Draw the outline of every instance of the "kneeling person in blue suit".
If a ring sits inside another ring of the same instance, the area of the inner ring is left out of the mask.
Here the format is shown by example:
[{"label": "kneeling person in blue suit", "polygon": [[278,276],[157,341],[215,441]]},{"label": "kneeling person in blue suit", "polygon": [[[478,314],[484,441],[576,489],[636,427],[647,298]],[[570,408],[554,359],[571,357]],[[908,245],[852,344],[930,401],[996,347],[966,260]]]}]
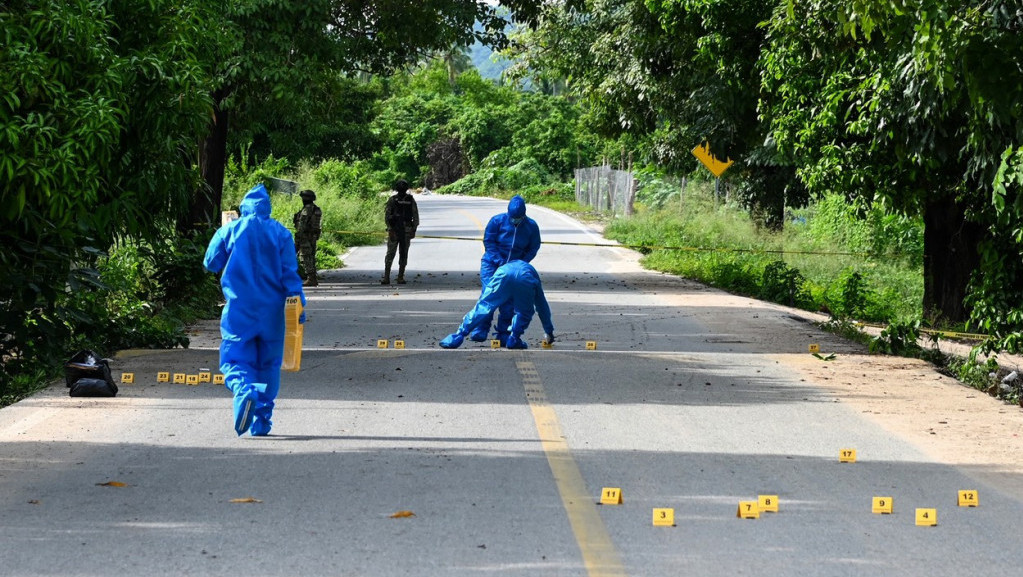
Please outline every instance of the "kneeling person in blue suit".
[{"label": "kneeling person in blue suit", "polygon": [[270,199],[265,187],[261,184],[248,191],[240,205],[241,218],[221,227],[214,235],[205,254],[204,267],[211,272],[222,273],[220,281],[226,302],[221,319],[220,368],[225,377],[225,386],[234,393],[234,428],[238,435],[248,432],[257,437],[270,433],[272,412],[280,386],[285,337],[285,303],[288,296],[299,296],[304,306],[306,301],[298,271],[293,239],[289,230],[271,217]]},{"label": "kneeling person in blue suit", "polygon": [[545,332],[544,339],[549,343],[554,342],[554,327],[551,320],[551,311],[544,294],[540,278],[535,268],[528,263],[520,260],[513,260],[499,267],[495,272],[484,289],[475,307],[465,315],[457,332],[447,336],[440,343],[441,348],[458,348],[467,336],[484,325],[489,325],[493,312],[504,304],[510,304],[513,311],[509,335],[499,337],[502,345],[510,349],[524,349],[528,347],[522,339],[522,335],[528,327],[535,312],[539,317]]}]

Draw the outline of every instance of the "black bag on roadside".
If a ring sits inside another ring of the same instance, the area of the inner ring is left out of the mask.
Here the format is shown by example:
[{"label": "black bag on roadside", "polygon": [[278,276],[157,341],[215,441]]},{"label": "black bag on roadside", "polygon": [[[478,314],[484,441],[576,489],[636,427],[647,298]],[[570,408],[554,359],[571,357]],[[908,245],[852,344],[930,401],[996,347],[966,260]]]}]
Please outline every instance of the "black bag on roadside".
[{"label": "black bag on roadside", "polygon": [[75,397],[87,396],[98,397],[112,397],[117,394],[118,389],[112,377],[108,361],[93,351],[89,350],[82,350],[74,355],[65,364],[65,375],[66,385],[70,388],[69,395]]},{"label": "black bag on roadside", "polygon": [[112,382],[108,382],[102,379],[88,378],[80,378],[71,387],[69,393],[70,397],[114,397],[117,393],[117,386]]}]

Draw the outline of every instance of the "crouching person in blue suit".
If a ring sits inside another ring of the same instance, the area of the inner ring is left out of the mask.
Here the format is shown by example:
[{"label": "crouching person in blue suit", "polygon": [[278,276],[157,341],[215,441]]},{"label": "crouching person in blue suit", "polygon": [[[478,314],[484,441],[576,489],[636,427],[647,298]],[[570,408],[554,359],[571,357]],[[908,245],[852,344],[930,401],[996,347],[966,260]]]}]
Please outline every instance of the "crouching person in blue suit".
[{"label": "crouching person in blue suit", "polygon": [[440,343],[441,348],[458,348],[467,336],[485,325],[489,325],[493,312],[503,305],[510,304],[513,311],[510,327],[510,334],[499,336],[502,345],[510,349],[526,349],[527,345],[522,339],[522,335],[528,327],[535,312],[539,317],[545,332],[544,338],[549,344],[554,342],[554,327],[551,320],[551,311],[544,294],[540,278],[535,268],[528,263],[520,260],[513,260],[501,266],[497,269],[484,289],[475,307],[465,315],[457,332],[447,336]]},{"label": "crouching person in blue suit", "polygon": [[280,385],[285,335],[285,301],[288,296],[299,296],[304,306],[306,301],[298,271],[293,239],[289,230],[272,218],[269,195],[262,183],[247,192],[240,206],[241,217],[220,228],[211,240],[204,258],[205,269],[222,275],[220,281],[226,302],[221,319],[220,371],[224,374],[226,387],[234,393],[234,426],[238,436],[248,431],[255,436],[267,435],[272,427],[271,416]]}]

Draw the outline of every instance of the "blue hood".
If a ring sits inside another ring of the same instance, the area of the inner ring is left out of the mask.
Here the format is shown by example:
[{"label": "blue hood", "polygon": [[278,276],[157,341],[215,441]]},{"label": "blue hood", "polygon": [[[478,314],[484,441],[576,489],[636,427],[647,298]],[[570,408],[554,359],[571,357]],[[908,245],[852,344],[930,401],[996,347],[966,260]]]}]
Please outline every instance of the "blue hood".
[{"label": "blue hood", "polygon": [[263,218],[271,216],[271,206],[268,192],[263,184],[258,184],[247,192],[240,205],[241,217],[253,215]]},{"label": "blue hood", "polygon": [[514,195],[510,201],[508,207],[508,215],[512,218],[521,218],[525,216],[526,212],[526,204],[523,198],[518,195]]}]

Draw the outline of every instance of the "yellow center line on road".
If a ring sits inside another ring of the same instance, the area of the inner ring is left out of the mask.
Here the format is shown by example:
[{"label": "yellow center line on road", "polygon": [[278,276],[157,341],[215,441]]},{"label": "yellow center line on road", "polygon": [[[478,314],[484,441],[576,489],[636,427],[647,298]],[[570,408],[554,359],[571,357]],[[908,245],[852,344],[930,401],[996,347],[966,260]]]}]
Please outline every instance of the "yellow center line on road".
[{"label": "yellow center line on road", "polygon": [[606,577],[626,575],[621,559],[600,516],[597,512],[594,499],[588,492],[581,474],[564,437],[555,411],[548,402],[544,388],[534,364],[528,361],[517,361],[516,365],[523,382],[527,398],[541,442],[583,559],[589,577]]}]

